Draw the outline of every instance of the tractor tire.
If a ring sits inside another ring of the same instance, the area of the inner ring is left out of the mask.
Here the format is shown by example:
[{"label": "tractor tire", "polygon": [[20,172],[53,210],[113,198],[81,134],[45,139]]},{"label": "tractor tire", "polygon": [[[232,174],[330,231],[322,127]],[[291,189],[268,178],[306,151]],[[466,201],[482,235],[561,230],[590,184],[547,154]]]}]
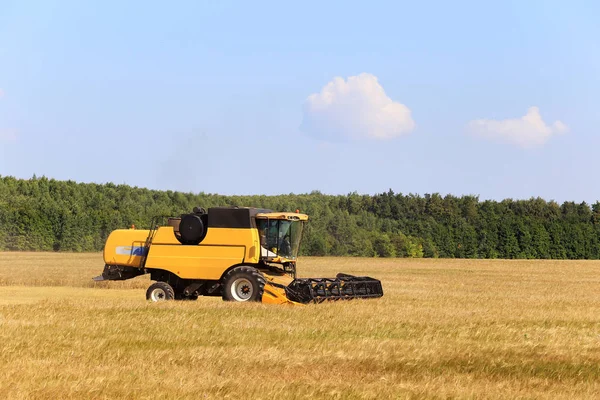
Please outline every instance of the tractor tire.
[{"label": "tractor tire", "polygon": [[148,301],[157,302],[171,300],[175,298],[174,290],[168,283],[164,282],[156,282],[149,287],[146,293],[146,298]]},{"label": "tractor tire", "polygon": [[249,301],[258,302],[262,301],[262,297],[264,292],[265,280],[263,274],[253,267],[245,266],[239,266],[232,269],[224,275],[222,279],[223,285],[223,292],[222,297],[224,301],[235,301],[242,302]]}]

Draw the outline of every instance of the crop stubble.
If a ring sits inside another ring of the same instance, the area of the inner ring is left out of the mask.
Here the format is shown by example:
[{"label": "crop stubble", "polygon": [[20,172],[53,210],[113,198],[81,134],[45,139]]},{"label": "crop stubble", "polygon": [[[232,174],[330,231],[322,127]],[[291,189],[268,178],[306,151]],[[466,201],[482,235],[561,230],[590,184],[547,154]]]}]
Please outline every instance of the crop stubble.
[{"label": "crop stubble", "polygon": [[299,263],[300,276],[332,276],[338,272],[369,275],[382,280],[385,293],[383,299],[334,303],[297,307],[226,303],[217,298],[202,298],[194,302],[146,303],[143,292],[150,283],[146,276],[123,282],[97,283],[90,281],[103,267],[100,254],[28,253],[0,253],[0,344],[4,378],[0,382],[0,394],[6,398],[239,398],[372,398],[487,397],[494,398],[545,397],[550,398],[595,397],[600,391],[600,262],[588,261],[425,260],[344,258],[302,258]]}]

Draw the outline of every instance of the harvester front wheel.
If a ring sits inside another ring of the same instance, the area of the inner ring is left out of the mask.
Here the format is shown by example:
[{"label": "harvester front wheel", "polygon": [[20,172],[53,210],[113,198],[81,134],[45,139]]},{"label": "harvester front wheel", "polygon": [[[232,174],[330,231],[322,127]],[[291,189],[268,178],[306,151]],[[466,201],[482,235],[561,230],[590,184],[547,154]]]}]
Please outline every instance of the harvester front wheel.
[{"label": "harvester front wheel", "polygon": [[223,278],[223,300],[228,301],[236,301],[240,302],[249,301],[255,301],[260,302],[264,293],[265,279],[261,272],[252,267],[246,266],[241,266],[231,269]]},{"label": "harvester front wheel", "polygon": [[169,300],[173,300],[175,296],[173,288],[169,284],[165,282],[156,282],[149,287],[146,293],[147,300],[154,302],[164,301]]}]

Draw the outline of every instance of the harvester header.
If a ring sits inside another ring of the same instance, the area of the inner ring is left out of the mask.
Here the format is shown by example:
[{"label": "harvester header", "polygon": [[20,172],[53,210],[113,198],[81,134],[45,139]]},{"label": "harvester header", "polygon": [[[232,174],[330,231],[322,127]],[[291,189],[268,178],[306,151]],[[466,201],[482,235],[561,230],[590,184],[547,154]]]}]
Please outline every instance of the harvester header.
[{"label": "harvester header", "polygon": [[193,212],[168,219],[165,225],[159,226],[153,221],[150,230],[119,229],[112,232],[107,239],[104,250],[104,272],[93,280],[124,280],[147,274],[156,282],[149,287],[146,294],[147,300],[156,301],[178,299],[196,299],[200,296],[219,296],[228,301],[261,301],[267,303],[304,303],[361,298],[374,298],[383,296],[381,281],[368,277],[357,277],[340,273],[334,278],[296,278],[296,264],[304,225],[308,219],[307,214],[271,211],[265,209],[242,207],[216,207],[207,209],[195,208]]}]

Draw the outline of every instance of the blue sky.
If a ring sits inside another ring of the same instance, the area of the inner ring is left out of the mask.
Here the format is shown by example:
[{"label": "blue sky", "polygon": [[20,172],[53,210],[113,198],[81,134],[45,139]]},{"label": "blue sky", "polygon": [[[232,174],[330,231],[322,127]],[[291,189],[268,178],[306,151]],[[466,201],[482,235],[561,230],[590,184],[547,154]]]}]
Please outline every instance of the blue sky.
[{"label": "blue sky", "polygon": [[488,199],[543,197],[552,200],[599,201],[600,127],[600,6],[594,1],[418,2],[381,1],[297,2],[105,1],[100,2],[0,0],[0,174],[28,178],[34,175],[88,182],[112,182],[152,188],[227,194],[267,194],[321,192],[333,194],[386,192],[472,194]]}]

